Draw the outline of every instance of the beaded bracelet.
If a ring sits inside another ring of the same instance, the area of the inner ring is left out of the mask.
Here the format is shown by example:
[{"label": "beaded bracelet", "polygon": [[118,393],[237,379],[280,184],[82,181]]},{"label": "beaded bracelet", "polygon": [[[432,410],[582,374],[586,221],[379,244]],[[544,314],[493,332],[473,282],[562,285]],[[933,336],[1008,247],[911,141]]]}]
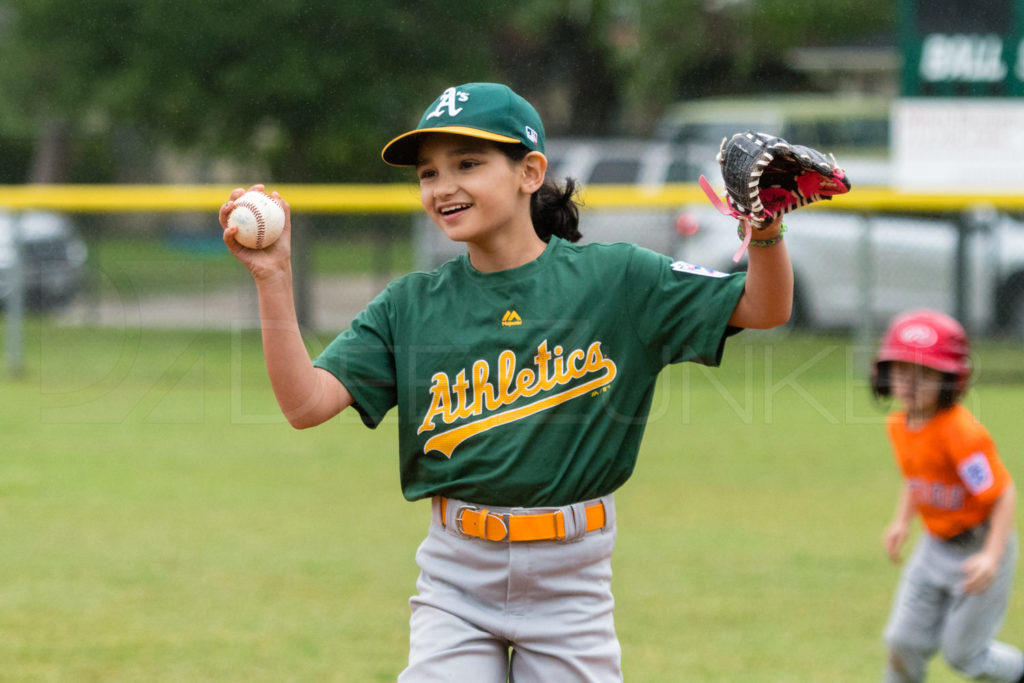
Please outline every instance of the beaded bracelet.
[{"label": "beaded bracelet", "polygon": [[[781,222],[779,234],[773,238],[765,240],[750,240],[749,246],[762,247],[768,247],[773,246],[779,243],[783,240],[783,233],[787,231],[787,226]],[[742,225],[737,228],[737,233],[741,241],[746,239],[746,235]]]}]

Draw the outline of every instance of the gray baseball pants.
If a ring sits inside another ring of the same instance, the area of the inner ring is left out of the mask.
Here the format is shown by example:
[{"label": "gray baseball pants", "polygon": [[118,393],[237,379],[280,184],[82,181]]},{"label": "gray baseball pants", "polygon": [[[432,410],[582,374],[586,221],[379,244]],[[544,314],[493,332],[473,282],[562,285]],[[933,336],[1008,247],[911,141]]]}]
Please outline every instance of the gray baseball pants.
[{"label": "gray baseball pants", "polygon": [[[611,583],[611,558],[616,536],[613,497],[604,497],[606,521],[604,528],[586,533],[567,533],[567,541],[497,542],[464,536],[458,529],[455,518],[460,502],[452,501],[447,505],[445,525],[441,523],[439,502],[435,499],[429,533],[415,555],[421,571],[411,605],[409,665],[397,679],[402,683],[443,681],[485,683],[547,683],[555,681],[621,682],[620,647],[614,630]],[[521,514],[523,509],[489,507],[493,512]]]},{"label": "gray baseball pants", "polygon": [[962,566],[965,559],[980,550],[984,541],[983,535],[968,545],[958,546],[924,533],[902,574],[885,635],[890,651],[885,678],[886,683],[916,683],[925,679],[928,662],[940,650],[948,665],[965,677],[983,681],[1016,682],[1024,670],[1024,657],[1018,648],[993,640],[1003,621],[1009,599],[1018,553],[1016,537],[1009,541],[996,577],[988,590],[980,594],[965,594],[962,588],[964,577]]}]

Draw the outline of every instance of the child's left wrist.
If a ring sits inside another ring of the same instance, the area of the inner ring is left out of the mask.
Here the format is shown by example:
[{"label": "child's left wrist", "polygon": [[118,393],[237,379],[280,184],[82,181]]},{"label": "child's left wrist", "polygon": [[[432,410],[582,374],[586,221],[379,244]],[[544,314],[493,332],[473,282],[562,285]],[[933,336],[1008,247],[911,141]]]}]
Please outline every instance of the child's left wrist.
[{"label": "child's left wrist", "polygon": [[[769,247],[774,246],[783,241],[783,234],[787,229],[786,225],[779,221],[777,224],[759,230],[754,228],[752,231],[749,246],[754,247]],[[746,238],[745,227],[741,222],[737,230],[737,234],[741,241]]]}]

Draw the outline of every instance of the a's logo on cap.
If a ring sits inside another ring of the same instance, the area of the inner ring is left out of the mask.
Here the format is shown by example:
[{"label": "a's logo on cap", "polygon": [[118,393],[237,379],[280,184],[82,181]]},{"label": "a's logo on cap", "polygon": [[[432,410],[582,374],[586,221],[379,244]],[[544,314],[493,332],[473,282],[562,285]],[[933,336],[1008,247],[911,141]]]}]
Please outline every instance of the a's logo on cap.
[{"label": "a's logo on cap", "polygon": [[527,125],[525,128],[525,134],[528,139],[535,144],[537,144],[539,137],[537,132],[531,127]]},{"label": "a's logo on cap", "polygon": [[938,341],[938,334],[932,327],[921,324],[914,324],[904,327],[899,333],[899,338],[902,342],[912,346],[923,348],[931,347]]},{"label": "a's logo on cap", "polygon": [[439,117],[447,113],[448,116],[455,117],[462,111],[462,107],[457,107],[457,102],[466,102],[469,98],[469,93],[459,91],[454,87],[450,87],[443,92],[434,111],[426,116],[427,119]]}]

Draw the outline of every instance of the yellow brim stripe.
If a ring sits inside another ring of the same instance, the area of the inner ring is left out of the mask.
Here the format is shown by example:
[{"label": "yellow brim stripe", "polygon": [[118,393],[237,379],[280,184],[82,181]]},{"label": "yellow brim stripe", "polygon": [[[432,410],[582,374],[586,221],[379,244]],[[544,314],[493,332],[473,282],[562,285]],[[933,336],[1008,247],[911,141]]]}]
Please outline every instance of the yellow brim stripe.
[{"label": "yellow brim stripe", "polygon": [[521,143],[519,139],[494,133],[481,129],[459,126],[447,126],[441,127],[418,129],[410,131],[395,138],[385,145],[381,154],[383,160],[391,166],[411,166],[417,164],[415,159],[409,160],[407,156],[403,158],[402,152],[414,151],[415,147],[410,149],[409,144],[400,144],[402,140],[409,142],[411,138],[427,133],[436,132],[467,136],[499,142],[512,143]]}]

